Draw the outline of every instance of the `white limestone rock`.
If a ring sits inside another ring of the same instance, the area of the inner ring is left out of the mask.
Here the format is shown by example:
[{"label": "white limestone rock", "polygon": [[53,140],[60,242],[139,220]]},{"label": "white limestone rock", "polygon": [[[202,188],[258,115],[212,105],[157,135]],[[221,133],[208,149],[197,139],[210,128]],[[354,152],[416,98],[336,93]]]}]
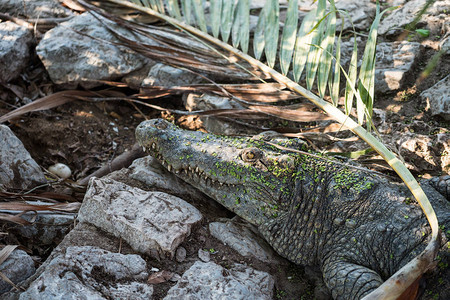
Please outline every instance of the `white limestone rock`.
[{"label": "white limestone rock", "polygon": [[45,177],[39,166],[32,158],[29,153],[25,148],[23,144],[6,125],[0,125],[0,188],[11,189],[27,189],[46,182]]},{"label": "white limestone rock", "polygon": [[421,45],[416,42],[388,42],[384,43],[377,44],[376,59],[375,82],[375,91],[379,93],[383,93],[397,90],[403,87],[403,85],[407,77],[411,72],[417,58],[420,54],[421,50]]},{"label": "white limestone rock", "polygon": [[450,74],[445,77],[433,86],[426,90],[421,93],[421,97],[427,102],[427,107],[430,111],[433,116],[442,116],[445,120],[450,121]]},{"label": "white limestone rock", "polygon": [[[20,73],[27,65],[30,54],[30,47],[33,42],[33,36],[30,30],[24,27],[20,26],[13,22],[8,21],[0,23],[0,82],[8,82],[18,77]],[[0,11],[2,11],[1,7]]]},{"label": "white limestone rock", "polygon": [[270,262],[274,260],[273,250],[270,247],[265,241],[248,228],[249,225],[241,224],[230,220],[226,222],[213,222],[209,224],[210,234],[235,250],[243,256],[256,258],[264,262]]},{"label": "white limestone rock", "polygon": [[414,19],[426,2],[426,0],[411,0],[406,3],[399,8],[395,10],[386,17],[381,20],[379,27],[378,34],[383,35],[391,35],[400,33],[406,25],[410,24]]},{"label": "white limestone rock", "polygon": [[[27,226],[17,225],[9,229],[9,232],[14,235],[23,239],[27,243],[23,246],[30,248],[39,244],[38,250],[44,246],[54,245],[63,239],[64,237],[69,231],[73,225],[76,218],[77,213],[61,213],[46,211],[39,211],[38,213],[30,212],[22,215],[22,218],[32,223],[33,224]],[[27,203],[37,205],[52,204],[50,203],[34,202],[29,202]]]},{"label": "white limestone rock", "polygon": [[15,16],[30,18],[40,18],[67,17],[73,15],[72,11],[61,4],[61,1],[55,0],[0,0],[0,11]]},{"label": "white limestone rock", "polygon": [[[189,111],[204,110],[227,109],[245,109],[240,103],[231,100],[227,97],[222,97],[209,94],[204,94],[191,93],[183,95],[183,100],[185,108]],[[248,129],[239,124],[228,122],[226,120],[205,116],[201,118],[204,128],[209,132],[221,135],[236,135],[244,133],[244,132],[248,134]]]},{"label": "white limestone rock", "polygon": [[146,77],[142,82],[141,87],[154,86],[160,86],[167,87],[178,86],[182,86],[194,84],[202,82],[202,78],[195,74],[186,70],[184,70],[160,63],[156,63],[150,70]]},{"label": "white limestone rock", "polygon": [[191,232],[191,228],[202,219],[202,215],[196,208],[177,197],[161,192],[148,192],[113,180],[92,178],[79,213],[79,221],[88,222],[117,237],[123,238],[136,251],[156,257],[165,256],[173,257],[177,248]]},{"label": "white limestone rock", "polygon": [[65,252],[60,254],[52,259],[50,263],[46,265],[45,269],[38,278],[34,280],[26,291],[20,295],[19,300],[38,299],[141,299],[151,299],[153,292],[153,288],[144,282],[148,276],[146,263],[140,256],[131,254],[127,255],[107,251],[99,248],[88,246],[82,247],[68,247]]},{"label": "white limestone rock", "polygon": [[[378,33],[381,35],[396,35],[402,32],[405,27],[413,22],[418,14],[426,4],[427,0],[413,0],[409,1],[391,1],[393,6],[400,5],[400,7],[392,12],[380,22]],[[450,8],[450,1],[446,0],[438,0],[431,4],[420,18],[415,28],[424,28],[430,30],[432,33],[439,34],[440,31],[445,32],[444,28],[450,21],[450,16],[448,12]]]},{"label": "white limestone rock", "polygon": [[[0,271],[9,279],[14,283],[17,284],[23,281],[32,275],[35,271],[34,261],[32,259],[24,250],[15,249],[11,254],[0,266]],[[9,283],[5,282],[1,277],[0,280],[0,294],[9,291],[12,287]]]},{"label": "white limestone rock", "polygon": [[[89,89],[100,84],[96,80],[114,80],[143,67],[150,60],[135,52],[124,47],[119,47],[108,42],[117,40],[112,34],[102,23],[89,13],[85,13],[69,20],[50,30],[46,33],[36,49],[36,51],[48,72],[53,82],[57,84],[65,84],[69,86],[75,86],[79,84]],[[102,19],[102,21],[115,30],[126,36],[130,36],[130,33],[109,21]],[[84,35],[79,34],[76,31],[83,33]]]},{"label": "white limestone rock", "polygon": [[246,299],[272,299],[273,295],[274,281],[271,275],[265,272],[255,270],[244,265],[236,264],[229,269],[225,269],[217,264],[210,262],[205,263],[201,262],[196,262],[192,267],[185,272],[175,286],[169,290],[164,300],[193,299]]},{"label": "white limestone rock", "polygon": [[[356,30],[365,30],[369,28],[375,17],[376,10],[376,6],[374,2],[369,0],[362,0],[358,1],[350,0],[337,0],[336,3],[336,8],[338,9],[347,11],[354,25]],[[343,30],[353,30],[352,24],[345,15],[345,21]],[[337,31],[341,29],[341,19],[339,19],[336,24]]]}]

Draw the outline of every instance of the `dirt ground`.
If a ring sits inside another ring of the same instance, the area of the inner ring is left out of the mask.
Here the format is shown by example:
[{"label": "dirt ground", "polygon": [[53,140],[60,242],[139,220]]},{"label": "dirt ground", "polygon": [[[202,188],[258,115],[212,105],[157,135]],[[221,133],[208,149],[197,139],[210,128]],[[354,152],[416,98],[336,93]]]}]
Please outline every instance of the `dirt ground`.
[{"label": "dirt ground", "polygon": [[[201,123],[197,117],[184,117],[139,106],[140,112],[132,105],[124,101],[110,102],[96,102],[75,101],[56,108],[40,112],[29,113],[11,121],[9,125],[39,165],[46,168],[57,162],[67,164],[72,170],[72,180],[76,181],[90,174],[101,166],[110,162],[121,153],[131,148],[135,142],[134,131],[137,125],[145,119],[160,117],[171,120],[183,127],[191,129],[201,129]],[[250,260],[239,255],[210,236],[204,225],[221,217],[233,217],[231,213],[216,205],[214,209],[201,209],[205,219],[204,224],[195,229],[190,237],[182,245],[187,251],[188,259],[196,257],[199,248],[213,249],[212,260],[224,266],[232,262],[244,262],[255,268],[268,271],[277,277],[278,283],[274,299],[314,299],[314,284],[310,271],[287,262],[277,268],[267,266],[256,260]],[[421,128],[414,128],[415,132],[427,135],[435,133],[436,128],[449,128],[449,124],[439,118],[432,118],[425,111],[425,104],[419,96],[422,91],[432,86],[450,72],[450,56],[444,56],[429,77],[416,81],[435,52],[432,48],[425,47],[423,59],[415,66],[413,74],[409,77],[405,89],[391,94],[378,95],[375,103],[375,107],[392,112],[389,122],[409,122],[420,119],[431,127]],[[27,99],[37,99],[36,95],[42,96],[60,90],[50,80],[39,60],[35,56],[22,77],[13,82],[8,86],[0,86],[0,115],[26,103]],[[448,251],[442,254],[436,271],[428,277],[424,284],[422,299],[450,299],[450,275],[448,269],[449,256]],[[183,109],[181,98],[172,96],[154,101],[151,103],[167,108]],[[167,260],[161,262],[151,261],[151,265],[156,266],[161,269],[179,273],[187,266]],[[160,298],[175,283],[168,282],[155,286],[155,299]],[[64,189],[81,202],[84,194]],[[121,91],[130,94],[136,91],[120,89]],[[440,171],[430,175],[443,175]],[[434,47],[436,43],[429,43]]]}]

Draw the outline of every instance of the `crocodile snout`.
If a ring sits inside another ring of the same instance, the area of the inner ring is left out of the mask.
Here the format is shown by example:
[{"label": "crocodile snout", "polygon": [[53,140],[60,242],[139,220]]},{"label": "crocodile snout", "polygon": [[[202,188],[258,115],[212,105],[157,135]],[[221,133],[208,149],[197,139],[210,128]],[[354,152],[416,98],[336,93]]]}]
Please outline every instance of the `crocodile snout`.
[{"label": "crocodile snout", "polygon": [[161,119],[153,119],[145,121],[138,125],[136,129],[136,138],[139,144],[144,147],[148,147],[155,139],[159,135],[166,130],[170,126],[174,126],[165,120]]}]

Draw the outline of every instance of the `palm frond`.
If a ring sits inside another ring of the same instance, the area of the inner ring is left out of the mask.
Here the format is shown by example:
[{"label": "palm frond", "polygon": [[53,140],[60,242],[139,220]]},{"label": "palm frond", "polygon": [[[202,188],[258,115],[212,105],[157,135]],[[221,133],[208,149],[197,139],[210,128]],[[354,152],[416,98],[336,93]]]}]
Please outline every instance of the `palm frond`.
[{"label": "palm frond", "polygon": [[[408,187],[421,206],[430,224],[432,231],[432,239],[423,253],[401,269],[367,297],[380,297],[389,293],[389,299],[398,297],[403,291],[395,287],[400,280],[406,287],[413,283],[432,263],[437,252],[439,231],[437,217],[428,199],[420,186],[403,163],[378,140],[350,117],[335,106],[323,99],[328,84],[329,91],[338,86],[339,81],[335,71],[333,80],[329,80],[333,59],[331,50],[334,44],[336,30],[331,30],[335,25],[336,11],[334,7],[334,1],[330,0],[332,9],[327,11],[327,0],[318,0],[317,8],[308,14],[299,29],[286,29],[286,36],[283,32],[281,39],[285,42],[280,47],[283,51],[283,73],[286,73],[287,53],[293,40],[287,36],[297,35],[297,39],[291,59],[294,81],[278,72],[274,67],[278,51],[279,42],[279,5],[277,0],[267,0],[259,16],[256,28],[253,34],[253,57],[234,47],[217,39],[217,29],[211,29],[212,35],[207,32],[205,8],[214,6],[213,14],[217,16],[220,9],[221,39],[227,43],[231,32],[243,30],[238,25],[233,26],[237,20],[245,19],[250,15],[239,11],[248,5],[248,0],[231,1],[227,0],[214,0],[218,3],[211,5],[211,1],[201,0],[181,1],[183,15],[181,21],[166,15],[162,4],[163,0],[143,1],[107,0],[113,3],[134,9],[160,19],[200,39],[206,43],[210,43],[246,61],[291,90],[305,97],[332,117],[367,142],[393,168]],[[364,118],[370,118],[373,104],[376,36],[378,25],[384,12],[380,13],[379,5],[377,5],[377,14],[371,29],[364,53],[362,67],[360,68],[358,84],[351,79],[356,78],[356,55],[353,53],[349,73],[345,73],[348,99],[353,99],[350,95],[350,91],[357,100],[358,119],[361,125]],[[232,43],[244,50],[246,46],[240,34],[237,33]],[[306,68],[306,89],[297,83],[304,68]],[[319,97],[311,91],[316,78],[318,76]],[[295,14],[290,10],[299,8],[289,4],[287,15],[292,19]],[[165,5],[179,6],[178,1],[164,0]],[[260,61],[264,52],[267,65]],[[176,8],[168,9],[175,15]],[[351,110],[347,103],[345,111]],[[195,22],[195,27],[187,25]],[[340,54],[335,54],[336,61]],[[190,9],[194,10],[193,18]]]}]

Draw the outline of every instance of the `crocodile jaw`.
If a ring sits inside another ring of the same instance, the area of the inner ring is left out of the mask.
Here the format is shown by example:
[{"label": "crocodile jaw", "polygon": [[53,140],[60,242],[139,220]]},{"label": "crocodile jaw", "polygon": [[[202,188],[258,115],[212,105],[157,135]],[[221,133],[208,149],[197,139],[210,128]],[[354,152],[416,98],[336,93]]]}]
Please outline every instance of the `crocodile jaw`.
[{"label": "crocodile jaw", "polygon": [[260,225],[269,219],[277,217],[281,200],[288,197],[288,191],[292,188],[290,182],[284,183],[270,171],[270,164],[282,156],[278,153],[264,149],[264,156],[270,156],[273,152],[274,158],[268,159],[262,157],[249,162],[243,160],[243,155],[252,156],[248,151],[257,151],[253,140],[246,138],[235,139],[231,138],[218,137],[200,132],[185,131],[162,119],[156,119],[142,122],[136,129],[136,135],[138,142],[164,165],[170,171],[174,173],[179,177],[200,190],[253,224]]}]

